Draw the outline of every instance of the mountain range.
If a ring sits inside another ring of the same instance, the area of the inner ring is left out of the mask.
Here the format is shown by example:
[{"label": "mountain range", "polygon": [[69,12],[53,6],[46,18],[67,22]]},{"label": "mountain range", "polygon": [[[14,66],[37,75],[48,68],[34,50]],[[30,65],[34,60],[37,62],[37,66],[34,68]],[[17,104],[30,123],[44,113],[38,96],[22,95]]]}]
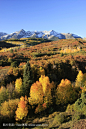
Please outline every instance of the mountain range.
[{"label": "mountain range", "polygon": [[27,38],[31,37],[32,38],[43,38],[51,40],[66,39],[83,38],[79,36],[78,35],[70,33],[59,33],[53,30],[47,31],[26,31],[23,29],[19,30],[21,31],[17,31],[10,34],[5,33],[1,32],[0,33],[0,40],[6,40],[11,38],[14,39]]}]

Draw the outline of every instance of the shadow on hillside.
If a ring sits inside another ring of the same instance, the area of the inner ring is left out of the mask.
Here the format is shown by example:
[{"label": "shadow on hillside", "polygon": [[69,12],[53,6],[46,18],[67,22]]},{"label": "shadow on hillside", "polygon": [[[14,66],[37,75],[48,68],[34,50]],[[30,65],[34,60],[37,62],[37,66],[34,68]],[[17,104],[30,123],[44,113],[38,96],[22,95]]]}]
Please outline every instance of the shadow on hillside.
[{"label": "shadow on hillside", "polygon": [[82,71],[84,73],[86,73],[86,61],[78,61],[76,62],[77,64],[78,69]]},{"label": "shadow on hillside", "polygon": [[46,65],[45,68],[45,72],[46,76],[49,76],[51,82],[52,81],[60,83],[61,79],[67,79],[74,82],[78,73],[77,69],[75,68],[76,69],[72,69],[71,63],[70,65],[69,62],[65,63],[61,62],[61,63],[53,65],[54,64],[50,64],[52,63]]},{"label": "shadow on hillside", "polygon": [[19,45],[8,43],[7,43],[4,41],[0,41],[0,49],[3,48],[8,48],[17,46]]}]

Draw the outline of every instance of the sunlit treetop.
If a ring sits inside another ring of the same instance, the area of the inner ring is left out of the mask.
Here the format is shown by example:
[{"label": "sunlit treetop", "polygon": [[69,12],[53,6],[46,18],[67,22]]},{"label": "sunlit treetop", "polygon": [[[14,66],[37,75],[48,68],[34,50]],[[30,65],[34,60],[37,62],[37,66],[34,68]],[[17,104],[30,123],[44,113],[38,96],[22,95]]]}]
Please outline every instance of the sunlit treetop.
[{"label": "sunlit treetop", "polygon": [[60,84],[57,86],[63,86],[70,85],[71,84],[70,80],[66,79],[64,79],[66,80],[62,79]]}]

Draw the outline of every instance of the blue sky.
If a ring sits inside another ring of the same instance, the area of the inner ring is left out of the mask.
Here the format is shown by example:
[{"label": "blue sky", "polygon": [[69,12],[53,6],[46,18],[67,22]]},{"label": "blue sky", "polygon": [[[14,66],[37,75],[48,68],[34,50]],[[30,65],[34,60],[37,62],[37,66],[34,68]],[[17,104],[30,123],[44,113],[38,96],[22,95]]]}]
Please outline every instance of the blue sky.
[{"label": "blue sky", "polygon": [[73,33],[79,35],[83,37],[86,37],[86,0],[0,0],[0,32],[5,32],[9,34],[10,33],[21,30],[21,29],[33,31],[38,30],[38,31],[42,31],[47,30],[47,31],[51,30],[55,30],[56,32],[63,33]]}]

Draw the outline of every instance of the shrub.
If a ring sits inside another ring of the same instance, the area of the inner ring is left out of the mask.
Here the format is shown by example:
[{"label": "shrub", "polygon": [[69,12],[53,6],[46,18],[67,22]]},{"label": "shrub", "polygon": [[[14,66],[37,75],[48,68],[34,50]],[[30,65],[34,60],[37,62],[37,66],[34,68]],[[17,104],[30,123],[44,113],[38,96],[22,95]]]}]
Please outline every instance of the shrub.
[{"label": "shrub", "polygon": [[18,107],[15,113],[16,113],[16,119],[15,117],[16,121],[21,120],[27,116],[28,112],[28,108],[27,104],[28,100],[27,102],[27,96],[23,97],[24,96],[21,96],[20,101],[18,104]]},{"label": "shrub", "polygon": [[58,114],[57,114],[54,119],[52,124],[54,125],[57,124],[62,124],[65,120],[65,115],[62,113]]},{"label": "shrub", "polygon": [[72,115],[72,120],[80,120],[82,116],[81,112],[75,112],[73,116]]},{"label": "shrub", "polygon": [[15,112],[17,108],[19,101],[19,99],[11,99],[13,100],[5,101],[5,102],[1,104],[1,113],[0,111],[1,115],[3,115],[4,117],[13,118],[15,116]]}]

